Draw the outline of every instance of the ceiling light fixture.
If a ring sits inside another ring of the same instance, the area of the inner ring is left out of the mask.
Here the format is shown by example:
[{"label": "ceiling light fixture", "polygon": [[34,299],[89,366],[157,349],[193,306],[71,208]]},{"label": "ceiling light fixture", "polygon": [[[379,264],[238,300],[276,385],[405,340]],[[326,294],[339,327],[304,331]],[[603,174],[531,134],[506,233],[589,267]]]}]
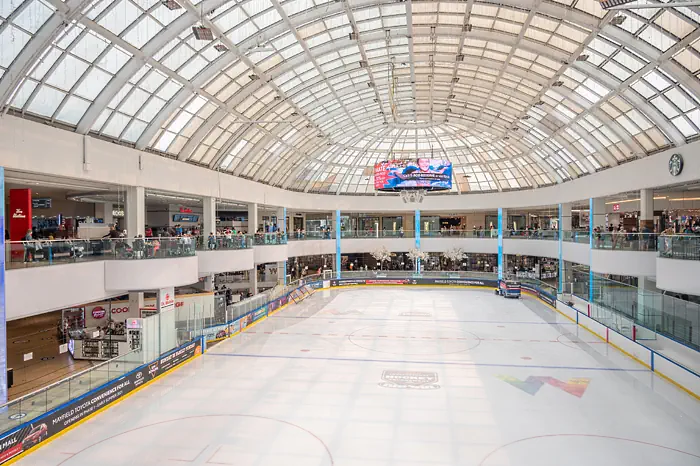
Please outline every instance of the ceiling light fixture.
[{"label": "ceiling light fixture", "polygon": [[200,40],[210,41],[214,40],[213,32],[210,28],[203,26],[195,26],[191,28],[195,39]]}]

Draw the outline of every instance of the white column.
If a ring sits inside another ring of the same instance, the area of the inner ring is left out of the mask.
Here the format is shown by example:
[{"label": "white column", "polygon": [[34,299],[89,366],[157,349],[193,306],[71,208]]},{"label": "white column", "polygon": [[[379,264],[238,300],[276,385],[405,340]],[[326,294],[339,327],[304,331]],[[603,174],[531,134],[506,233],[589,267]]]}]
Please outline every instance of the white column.
[{"label": "white column", "polygon": [[129,296],[129,314],[133,316],[140,316],[140,310],[144,305],[144,292],[130,292],[128,296]]},{"label": "white column", "polygon": [[560,214],[560,220],[561,224],[559,227],[559,231],[570,231],[572,228],[572,203],[561,203],[560,206],[561,213]]},{"label": "white column", "polygon": [[257,271],[257,267],[256,267],[249,272],[250,285],[251,293],[254,295],[258,293],[258,282]]},{"label": "white column", "polygon": [[135,237],[138,235],[145,235],[145,188],[141,186],[127,187],[126,197],[125,228],[127,231],[127,236],[131,238]]},{"label": "white column", "polygon": [[649,189],[641,189],[640,194],[641,206],[640,211],[639,224],[640,232],[645,225],[650,229],[648,230],[654,231],[654,226],[653,222],[654,216],[654,207],[653,190]]},{"label": "white column", "polygon": [[95,218],[102,218],[105,225],[110,225],[114,223],[113,212],[113,203],[95,203]]},{"label": "white column", "polygon": [[214,284],[215,286],[214,279],[214,274],[210,274],[204,277],[203,286],[204,291],[211,292],[214,290]]},{"label": "white column", "polygon": [[286,230],[286,209],[283,207],[278,207],[276,210],[276,215],[277,219],[276,224],[277,227],[280,231],[285,232]]},{"label": "white column", "polygon": [[590,214],[593,227],[605,227],[606,223],[605,216],[606,216],[605,199],[603,198],[595,198],[591,199],[590,206],[591,211]]},{"label": "white column", "polygon": [[257,231],[258,225],[258,207],[257,203],[249,203],[248,206],[248,233],[253,234]]},{"label": "white column", "polygon": [[203,197],[203,230],[200,235],[206,239],[211,232],[216,236],[216,198],[212,197]]}]

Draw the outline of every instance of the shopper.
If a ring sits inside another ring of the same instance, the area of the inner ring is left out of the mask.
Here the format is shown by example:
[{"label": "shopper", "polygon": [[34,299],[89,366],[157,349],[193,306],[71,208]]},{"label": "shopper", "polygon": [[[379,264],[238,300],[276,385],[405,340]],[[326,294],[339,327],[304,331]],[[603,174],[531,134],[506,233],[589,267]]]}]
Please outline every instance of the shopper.
[{"label": "shopper", "polygon": [[23,239],[24,243],[24,261],[25,263],[29,261],[33,262],[35,260],[36,250],[36,245],[32,237],[32,230],[28,229]]},{"label": "shopper", "polygon": [[216,237],[213,232],[210,232],[210,234],[208,238],[208,249],[212,250],[216,249]]}]

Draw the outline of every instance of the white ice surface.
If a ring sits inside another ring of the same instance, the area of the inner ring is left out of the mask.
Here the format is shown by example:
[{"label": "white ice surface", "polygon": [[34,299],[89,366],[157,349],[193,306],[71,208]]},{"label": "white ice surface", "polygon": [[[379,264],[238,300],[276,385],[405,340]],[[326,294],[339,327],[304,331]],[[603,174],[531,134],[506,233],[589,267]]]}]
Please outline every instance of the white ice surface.
[{"label": "white ice surface", "polygon": [[[533,299],[507,300],[488,291],[399,288],[366,288],[318,292],[300,305],[291,306],[210,351],[22,459],[22,466],[205,465],[273,466],[517,466],[700,465],[700,403],[613,348]],[[583,394],[572,389],[570,379],[577,379]]]}]

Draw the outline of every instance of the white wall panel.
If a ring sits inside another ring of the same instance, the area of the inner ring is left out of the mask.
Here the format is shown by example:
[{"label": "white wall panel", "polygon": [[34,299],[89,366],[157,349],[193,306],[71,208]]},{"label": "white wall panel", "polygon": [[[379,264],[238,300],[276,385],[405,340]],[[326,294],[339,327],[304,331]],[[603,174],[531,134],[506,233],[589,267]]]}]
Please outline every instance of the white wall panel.
[{"label": "white wall panel", "polygon": [[268,245],[264,246],[258,246],[254,247],[254,260],[255,264],[271,263],[276,262],[282,262],[287,260],[287,245]]},{"label": "white wall panel", "polygon": [[365,238],[361,239],[341,239],[341,253],[345,254],[350,253],[358,253],[371,252],[380,248],[383,246],[392,252],[409,252],[407,251],[415,246],[415,239],[411,238]]},{"label": "white wall panel", "polygon": [[659,257],[656,257],[656,284],[657,288],[664,290],[687,294],[700,295],[700,261],[672,259]]},{"label": "white wall panel", "polygon": [[455,238],[448,237],[444,238],[421,238],[421,250],[428,252],[442,252],[454,247],[459,247],[468,253],[480,253],[497,254],[498,250],[498,240],[489,238],[477,239],[479,238]]},{"label": "white wall panel", "polygon": [[558,258],[558,241],[550,240],[515,239],[508,238],[504,238],[503,243],[503,248],[504,254],[515,255],[522,255],[553,258]]},{"label": "white wall panel", "polygon": [[568,242],[562,242],[562,254],[565,261],[574,262],[579,264],[588,265],[590,260],[589,253],[589,244],[586,243],[584,244]]},{"label": "white wall panel", "polygon": [[36,267],[6,271],[6,312],[7,320],[11,320],[101,300],[119,294],[105,290],[105,276],[104,261],[95,261],[71,264]]},{"label": "white wall panel", "polygon": [[592,261],[591,268],[594,272],[607,274],[637,276],[656,276],[656,252],[617,251],[613,250],[603,250],[593,249],[591,257]]},{"label": "white wall panel", "polygon": [[329,240],[303,240],[289,241],[287,247],[287,252],[289,257],[295,257],[326,254],[335,254],[335,239]]},{"label": "white wall panel", "polygon": [[121,290],[125,291],[144,290],[153,290],[170,286],[184,286],[198,282],[198,259],[195,255],[190,257],[183,257],[162,259],[124,260],[114,260],[102,262],[104,269],[104,285],[106,290]]},{"label": "white wall panel", "polygon": [[240,250],[197,251],[198,265],[198,271],[199,275],[205,275],[213,273],[234,272],[254,269],[254,249],[243,249]]}]

